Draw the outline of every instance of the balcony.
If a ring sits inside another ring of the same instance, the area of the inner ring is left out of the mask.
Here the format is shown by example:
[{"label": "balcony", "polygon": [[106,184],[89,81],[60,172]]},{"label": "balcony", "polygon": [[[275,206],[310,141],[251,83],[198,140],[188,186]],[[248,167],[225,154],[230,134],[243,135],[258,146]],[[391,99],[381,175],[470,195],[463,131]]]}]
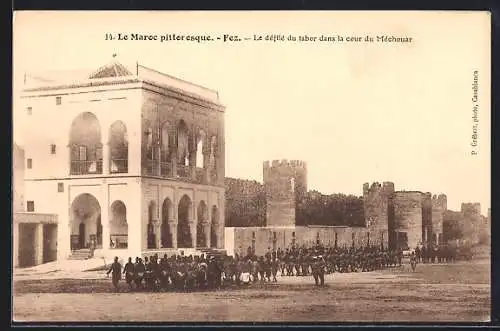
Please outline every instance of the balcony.
[{"label": "balcony", "polygon": [[98,174],[102,174],[102,170],[103,170],[102,166],[103,164],[102,160],[81,161],[77,160],[78,161],[71,161],[70,168],[70,175],[75,175]]},{"label": "balcony", "polygon": [[110,173],[127,173],[128,171],[128,159],[111,159],[110,168]]}]

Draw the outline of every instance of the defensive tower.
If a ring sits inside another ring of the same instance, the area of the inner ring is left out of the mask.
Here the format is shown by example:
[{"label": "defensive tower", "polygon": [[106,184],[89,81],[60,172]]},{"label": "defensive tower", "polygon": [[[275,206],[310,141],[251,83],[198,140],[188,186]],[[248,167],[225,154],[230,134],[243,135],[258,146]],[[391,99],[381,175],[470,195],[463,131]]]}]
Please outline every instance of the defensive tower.
[{"label": "defensive tower", "polygon": [[298,160],[274,160],[273,162],[265,161],[263,164],[263,179],[266,195],[266,226],[295,226],[297,201],[307,192],[307,168],[305,162]]},{"label": "defensive tower", "polygon": [[437,195],[432,195],[432,218],[431,235],[427,238],[434,244],[439,244],[443,243],[443,224],[444,214],[447,209],[447,196],[443,194]]},{"label": "defensive tower", "polygon": [[375,182],[370,187],[369,183],[363,183],[363,200],[365,215],[365,225],[373,236],[375,240],[381,242],[386,248],[389,243],[389,229],[393,220],[393,208],[392,197],[394,193],[394,183],[390,182],[383,182],[382,184]]}]

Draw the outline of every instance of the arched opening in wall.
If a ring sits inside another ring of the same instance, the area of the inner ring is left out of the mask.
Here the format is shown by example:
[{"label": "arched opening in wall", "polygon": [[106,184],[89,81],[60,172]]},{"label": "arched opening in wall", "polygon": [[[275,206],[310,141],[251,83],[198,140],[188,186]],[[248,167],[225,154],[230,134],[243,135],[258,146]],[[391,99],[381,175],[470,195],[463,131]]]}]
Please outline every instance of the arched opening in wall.
[{"label": "arched opening in wall", "polygon": [[179,248],[193,248],[193,243],[191,233],[190,225],[190,221],[192,218],[192,203],[190,198],[186,194],[179,200],[178,211],[178,219],[177,240]]},{"label": "arched opening in wall", "polygon": [[273,251],[276,251],[277,247],[277,234],[274,230],[273,234],[273,238],[272,243]]},{"label": "arched opening in wall", "polygon": [[437,235],[438,234],[434,233],[432,235],[432,244],[438,245],[436,244],[438,244],[438,240]]},{"label": "arched opening in wall", "polygon": [[199,204],[197,210],[197,242],[196,246],[199,247],[207,247],[207,245],[205,233],[205,224],[207,223],[208,209],[206,203],[202,200]]},{"label": "arched opening in wall", "polygon": [[171,219],[173,219],[173,205],[170,199],[166,198],[162,205],[162,212],[161,235],[161,244],[162,248],[173,248],[173,235],[170,230],[169,221]]},{"label": "arched opening in wall", "polygon": [[127,213],[125,204],[120,200],[115,200],[111,205],[110,232],[110,237],[109,242],[110,248],[117,249],[124,249],[128,248],[128,230]]},{"label": "arched opening in wall", "polygon": [[212,248],[217,248],[218,235],[219,221],[219,211],[217,206],[213,205],[212,207],[211,216],[211,235],[210,233],[211,238],[210,243]]},{"label": "arched opening in wall", "polygon": [[125,124],[121,121],[115,121],[111,126],[109,132],[109,137],[110,159],[109,169],[110,173],[128,173],[128,141],[127,132]]},{"label": "arched opening in wall", "polygon": [[335,232],[334,237],[334,248],[337,249],[338,245],[338,236],[337,232]]},{"label": "arched opening in wall", "polygon": [[71,205],[71,249],[75,250],[92,247],[97,248],[97,241],[98,223],[101,216],[101,208],[97,199],[92,194],[84,193],[77,196],[73,201]]},{"label": "arched opening in wall", "polygon": [[370,245],[370,234],[371,233],[367,232],[367,245],[365,246],[369,247]]},{"label": "arched opening in wall", "polygon": [[161,175],[164,177],[172,177],[172,172],[171,162],[170,139],[169,130],[170,124],[167,122],[162,125],[161,130]]},{"label": "arched opening in wall", "polygon": [[102,153],[101,130],[99,122],[96,116],[92,113],[88,112],[84,112],[79,115],[73,120],[70,131],[69,143],[70,151],[70,174],[73,175],[96,174],[102,174],[102,168],[103,162]]},{"label": "arched opening in wall", "polygon": [[355,234],[353,231],[352,236],[352,247],[356,246],[355,245]]},{"label": "arched opening in wall", "polygon": [[177,158],[177,172],[178,176],[183,177],[189,177],[189,133],[188,128],[184,120],[180,120],[177,126],[177,145],[178,153]]},{"label": "arched opening in wall", "polygon": [[294,230],[292,233],[292,248],[296,246],[296,234]]},{"label": "arched opening in wall", "polygon": [[153,249],[157,248],[156,245],[155,223],[157,219],[156,214],[156,208],[157,210],[156,204],[154,201],[150,201],[148,208],[148,214],[147,235],[147,248],[149,249]]}]

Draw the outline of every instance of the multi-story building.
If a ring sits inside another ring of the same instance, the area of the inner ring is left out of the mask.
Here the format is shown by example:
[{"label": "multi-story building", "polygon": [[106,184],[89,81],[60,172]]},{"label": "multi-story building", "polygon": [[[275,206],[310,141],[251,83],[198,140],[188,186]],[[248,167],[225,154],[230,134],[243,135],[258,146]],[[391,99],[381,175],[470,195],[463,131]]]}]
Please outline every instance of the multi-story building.
[{"label": "multi-story building", "polygon": [[81,71],[58,74],[27,74],[21,98],[25,113],[25,132],[24,147],[26,163],[25,178],[25,198],[28,213],[54,213],[58,259],[63,259],[80,250],[92,249],[96,254],[126,256],[181,249],[193,250],[202,247],[222,248],[224,229],[224,106],[220,104],[218,92],[161,73],[138,64],[131,69],[115,60],[93,72],[80,75]]}]

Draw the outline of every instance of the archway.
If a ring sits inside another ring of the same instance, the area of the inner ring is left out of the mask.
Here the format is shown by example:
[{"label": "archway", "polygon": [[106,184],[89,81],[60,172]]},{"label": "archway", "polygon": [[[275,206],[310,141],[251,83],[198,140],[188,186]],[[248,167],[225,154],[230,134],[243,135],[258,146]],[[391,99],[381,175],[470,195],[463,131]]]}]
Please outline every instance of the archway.
[{"label": "archway", "polygon": [[157,219],[156,214],[156,208],[157,210],[156,204],[154,201],[150,201],[148,208],[148,214],[147,235],[147,248],[149,249],[153,249],[157,248],[156,245],[156,235],[154,227],[155,227],[155,224],[154,224]]},{"label": "archway", "polygon": [[111,207],[110,230],[110,240],[109,242],[110,248],[128,248],[128,225],[126,211],[126,206],[122,201],[118,200],[112,203]]},{"label": "archway", "polygon": [[217,248],[218,233],[219,221],[219,212],[217,206],[213,205],[215,206],[212,206],[211,217],[211,223],[210,238],[211,236],[210,243],[212,248]]},{"label": "archway", "polygon": [[70,155],[70,175],[96,174],[101,174],[103,162],[102,154],[101,131],[100,125],[96,116],[92,113],[88,112],[84,112],[77,116],[73,121],[70,129],[69,146],[71,150]]},{"label": "archway", "polygon": [[172,234],[170,231],[169,220],[173,218],[173,212],[172,208],[173,206],[171,200],[167,197],[162,204],[162,213],[161,236],[161,242],[162,248],[172,248],[173,246]]},{"label": "archway", "polygon": [[92,194],[84,193],[76,197],[71,204],[71,236],[72,250],[85,248],[89,248],[92,245],[97,248],[97,242],[98,226],[101,215],[101,208],[97,199]]},{"label": "archway", "polygon": [[197,210],[197,241],[196,246],[199,247],[207,247],[207,242],[205,234],[205,224],[207,223],[208,209],[206,203],[202,200],[199,204]]},{"label": "archway", "polygon": [[192,203],[190,198],[186,195],[184,195],[179,202],[178,209],[178,221],[177,240],[179,248],[191,248],[193,244],[191,234],[190,224],[189,223],[192,218]]},{"label": "archway", "polygon": [[116,121],[111,125],[109,135],[110,159],[109,165],[111,173],[128,173],[128,143],[127,132],[125,124],[121,121]]}]

